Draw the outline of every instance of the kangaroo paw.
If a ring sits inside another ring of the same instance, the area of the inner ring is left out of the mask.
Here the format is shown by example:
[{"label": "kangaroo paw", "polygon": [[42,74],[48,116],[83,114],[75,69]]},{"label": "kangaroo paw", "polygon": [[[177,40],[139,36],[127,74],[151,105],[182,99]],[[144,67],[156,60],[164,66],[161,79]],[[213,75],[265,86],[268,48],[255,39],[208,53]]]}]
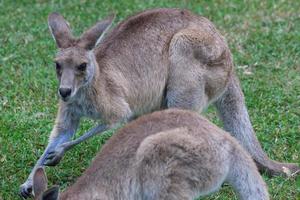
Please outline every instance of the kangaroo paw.
[{"label": "kangaroo paw", "polygon": [[23,198],[28,199],[26,198],[32,197],[32,190],[33,184],[32,186],[32,181],[28,180],[20,186],[20,188],[19,195]]},{"label": "kangaroo paw", "polygon": [[59,146],[61,147],[57,147],[55,150],[48,152],[48,153],[45,160],[44,165],[49,166],[54,166],[58,164],[62,158],[65,152],[65,148],[63,146]]}]

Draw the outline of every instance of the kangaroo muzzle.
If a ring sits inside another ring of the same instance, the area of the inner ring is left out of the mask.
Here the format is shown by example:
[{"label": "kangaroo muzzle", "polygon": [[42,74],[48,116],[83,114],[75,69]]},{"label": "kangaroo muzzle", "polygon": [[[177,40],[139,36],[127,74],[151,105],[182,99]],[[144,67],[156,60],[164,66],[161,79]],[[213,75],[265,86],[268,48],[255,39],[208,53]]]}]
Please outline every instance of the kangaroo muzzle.
[{"label": "kangaroo muzzle", "polygon": [[62,98],[66,98],[70,96],[72,92],[72,89],[70,88],[59,88],[59,93]]},{"label": "kangaroo muzzle", "polygon": [[63,71],[60,82],[60,86],[58,90],[58,92],[62,100],[66,101],[73,95],[74,91],[73,91],[75,87],[74,84],[75,79],[74,74],[75,73],[71,70],[67,69]]}]

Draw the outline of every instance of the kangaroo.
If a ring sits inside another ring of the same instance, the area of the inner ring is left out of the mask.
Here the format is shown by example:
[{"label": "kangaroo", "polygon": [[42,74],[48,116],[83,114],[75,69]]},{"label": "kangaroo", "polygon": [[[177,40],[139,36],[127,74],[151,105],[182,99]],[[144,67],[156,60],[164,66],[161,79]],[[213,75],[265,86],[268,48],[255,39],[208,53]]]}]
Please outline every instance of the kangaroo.
[{"label": "kangaroo", "polygon": [[109,199],[138,200],[152,200],[165,199],[192,200],[200,196],[207,195],[217,190],[225,180],[234,188],[240,200],[265,200],[269,199],[267,188],[254,163],[250,156],[238,143],[234,138],[196,113],[184,110],[172,109],[163,111],[158,111],[141,117],[125,126],[111,137],[94,160],[91,165],[77,181],[60,195],[58,186],[46,190],[47,186],[47,179],[42,167],[38,169],[33,179],[33,189],[37,199],[49,200],[59,199],[64,200],[69,199],[76,200],[90,199],[105,200]]},{"label": "kangaroo", "polygon": [[[286,170],[292,173],[300,169],[296,164],[282,163],[270,160],[261,148],[251,124],[245,104],[243,94],[233,68],[232,56],[224,38],[209,20],[201,16],[195,15],[188,10],[178,9],[154,9],[145,11],[130,17],[113,28],[107,35],[103,36],[108,30],[113,20],[113,15],[99,22],[77,38],[72,35],[70,27],[63,17],[57,13],[50,14],[48,18],[49,27],[59,49],[55,59],[56,72],[59,82],[59,87],[58,91],[60,99],[57,117],[45,151],[35,165],[27,180],[20,188],[21,195],[26,198],[31,194],[33,173],[40,166],[53,166],[59,163],[65,152],[81,142],[99,133],[144,114],[167,108],[178,108],[202,112],[211,102],[215,105],[224,124],[225,130],[232,134],[249,153],[256,162],[259,168],[267,171],[272,175],[285,174]],[[94,119],[99,119],[103,122],[78,138],[71,141],[82,117],[88,117]]]}]

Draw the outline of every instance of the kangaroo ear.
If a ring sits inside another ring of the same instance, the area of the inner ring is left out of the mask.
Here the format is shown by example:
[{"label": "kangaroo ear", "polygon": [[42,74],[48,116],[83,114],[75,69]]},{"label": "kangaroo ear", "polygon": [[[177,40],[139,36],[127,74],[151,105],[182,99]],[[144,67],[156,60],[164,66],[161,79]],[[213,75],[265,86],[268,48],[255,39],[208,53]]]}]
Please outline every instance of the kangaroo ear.
[{"label": "kangaroo ear", "polygon": [[36,199],[38,199],[41,195],[42,197],[43,192],[47,189],[47,178],[43,168],[41,167],[35,171],[33,178],[33,190],[35,198]]},{"label": "kangaroo ear", "polygon": [[114,13],[113,15],[112,15],[105,19],[100,21],[92,27],[83,33],[79,41],[78,45],[88,50],[90,50],[94,48],[94,46],[100,42],[103,36],[110,27],[115,17]]},{"label": "kangaroo ear", "polygon": [[48,17],[48,23],[50,31],[59,49],[60,48],[67,48],[71,46],[74,41],[68,22],[58,13],[54,12],[55,13],[51,13]]},{"label": "kangaroo ear", "polygon": [[59,194],[59,186],[54,186],[52,187],[46,191],[44,193],[42,197],[42,200],[58,200]]}]

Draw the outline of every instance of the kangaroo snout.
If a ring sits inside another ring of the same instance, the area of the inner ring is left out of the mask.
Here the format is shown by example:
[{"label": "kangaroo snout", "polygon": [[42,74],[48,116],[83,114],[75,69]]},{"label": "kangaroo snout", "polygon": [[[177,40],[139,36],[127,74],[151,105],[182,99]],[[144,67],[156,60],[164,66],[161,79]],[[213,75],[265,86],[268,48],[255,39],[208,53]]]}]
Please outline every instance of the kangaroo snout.
[{"label": "kangaroo snout", "polygon": [[64,99],[69,97],[71,95],[72,89],[70,88],[59,88],[59,92],[60,96]]}]

